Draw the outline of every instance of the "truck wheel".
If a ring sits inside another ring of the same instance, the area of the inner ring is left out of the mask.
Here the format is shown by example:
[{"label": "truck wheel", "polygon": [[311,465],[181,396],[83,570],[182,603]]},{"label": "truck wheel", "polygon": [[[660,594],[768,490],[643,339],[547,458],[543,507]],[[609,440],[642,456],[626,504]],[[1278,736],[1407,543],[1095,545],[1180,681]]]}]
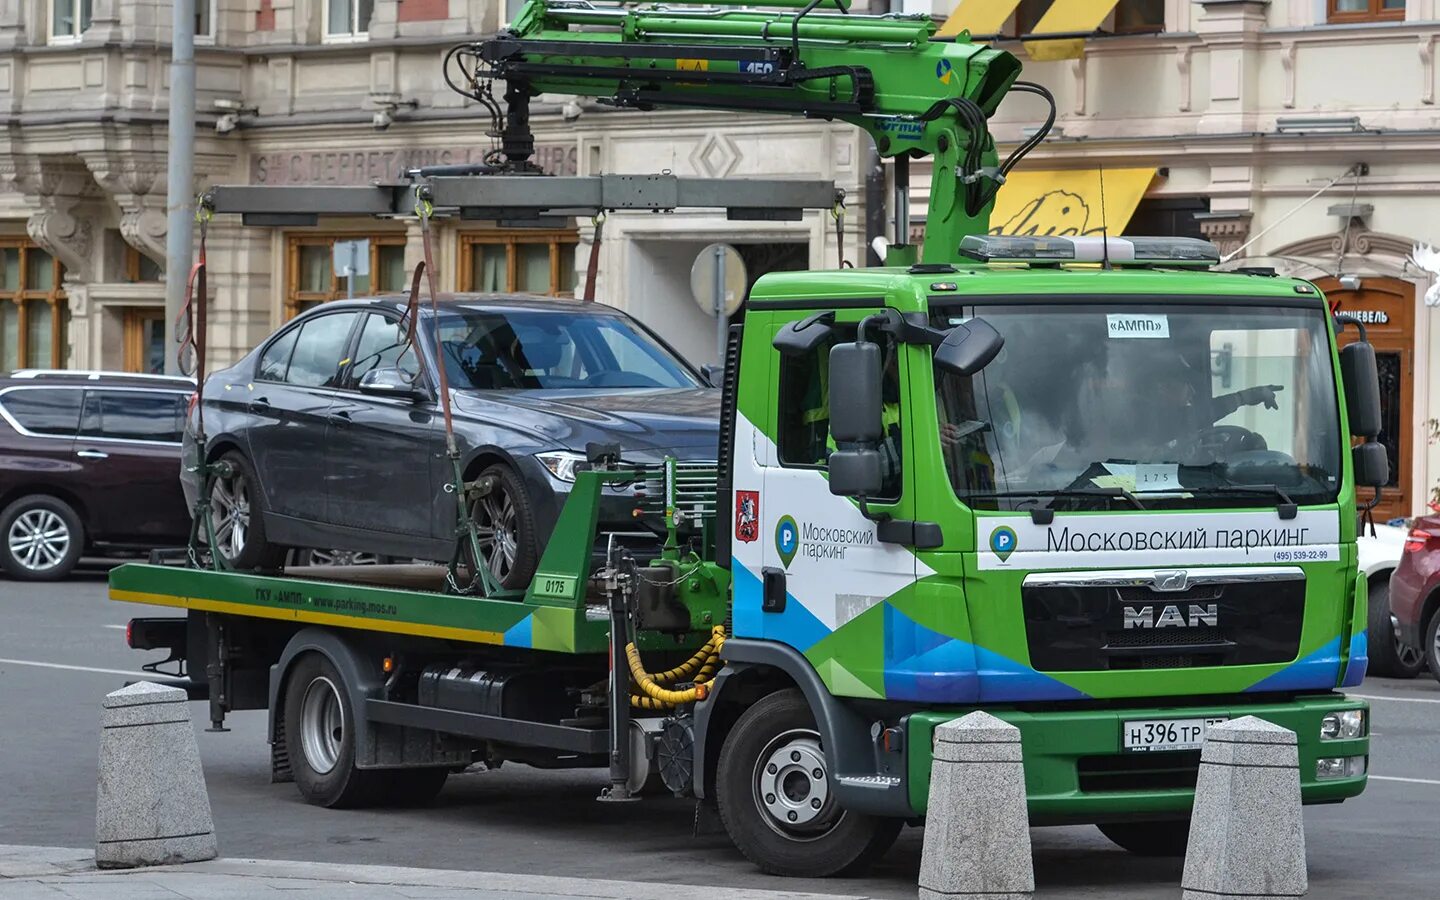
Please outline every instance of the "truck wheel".
[{"label": "truck wheel", "polygon": [[215,550],[231,566],[237,569],[279,569],[285,558],[285,549],[269,543],[264,530],[264,501],[260,484],[250,463],[240,452],[231,450],[222,456],[220,462],[228,465],[228,474],[212,479],[206,510],[215,534]]},{"label": "truck wheel", "polygon": [[284,709],[286,741],[296,785],[307,803],[332,808],[358,807],[374,804],[384,798],[383,773],[377,770],[362,770],[355,767],[355,714],[342,678],[331,662],[320,653],[306,653],[296,660],[287,680]]},{"label": "truck wheel", "polygon": [[525,588],[529,585],[538,564],[539,552],[533,508],[522,480],[510,467],[494,463],[480,474],[481,479],[493,478],[493,486],[488,494],[476,500],[471,507],[471,515],[477,526],[481,553],[493,574],[503,588],[513,590]]},{"label": "truck wheel", "polygon": [[1112,842],[1133,854],[1149,857],[1180,857],[1186,854],[1191,821],[1187,818],[1179,820],[1112,823],[1098,824],[1097,828]]},{"label": "truck wheel", "polygon": [[800,691],[791,689],[769,695],[749,708],[740,718],[724,742],[718,764],[716,798],[722,821],[735,847],[767,874],[800,877],[823,877],[860,872],[890,848],[903,824],[901,820],[875,817],[843,809],[832,794],[826,757],[813,715]]},{"label": "truck wheel", "polygon": [[1384,677],[1415,678],[1425,663],[1422,652],[1401,642],[1396,635],[1391,619],[1388,576],[1382,576],[1371,583],[1369,590],[1368,629],[1368,674]]},{"label": "truck wheel", "polygon": [[37,494],[23,497],[8,505],[0,515],[0,566],[17,580],[38,581],[60,579],[69,574],[78,562],[85,543],[84,528],[78,516],[70,506],[60,499],[47,495]]}]

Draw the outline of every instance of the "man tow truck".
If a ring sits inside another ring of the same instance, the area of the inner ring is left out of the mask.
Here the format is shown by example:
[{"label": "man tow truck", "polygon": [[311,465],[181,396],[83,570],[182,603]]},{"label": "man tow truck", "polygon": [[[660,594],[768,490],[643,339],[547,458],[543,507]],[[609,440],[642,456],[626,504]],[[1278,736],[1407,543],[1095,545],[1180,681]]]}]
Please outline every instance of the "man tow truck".
[{"label": "man tow truck", "polygon": [[[339,188],[215,188],[207,208],[270,223],[334,214],[506,216],[716,205],[739,217],[787,216],[834,203],[833,189],[805,182],[715,182],[660,176],[545,177],[530,161],[529,102],[541,92],[591,95],[620,106],[754,110],[848,121],[868,131],[896,169],[903,199],[908,161],[929,158],[933,176],[923,249],[892,245],[884,267],[765,275],[753,288],[744,322],[729,333],[716,468],[629,466],[613,447],[569,448],[588,454],[530,586],[514,596],[458,561],[428,577],[379,569],[249,572],[217,570],[197,538],[187,566],[125,565],[110,574],[111,598],[186,610],[185,618],[134,619],[131,646],[166,650],[220,727],[230,710],[269,709],[273,777],[294,781],[307,801],[328,806],[423,800],[471,764],[609,768],[608,802],[634,800],[649,781],[716,809],[736,847],[768,873],[815,877],[855,871],[885,852],[903,824],[925,818],[934,727],[979,707],[1020,727],[1032,823],[1091,823],[1135,853],[1182,853],[1205,728],[1252,713],[1297,733],[1305,803],[1337,803],[1364,790],[1368,755],[1367,705],[1343,695],[1366,671],[1366,581],[1356,570],[1357,490],[1386,482],[1373,349],[1362,341],[1337,351],[1338,317],[1313,285],[1263,272],[1220,273],[1208,243],[1169,239],[1005,238],[987,234],[992,197],[1034,138],[1001,162],[986,121],[1011,92],[1047,93],[1021,81],[1014,57],[960,37],[938,39],[928,18],[847,15],[843,0],[794,0],[789,11],[636,9],[569,0],[529,0],[506,31],[452,51],[446,79],[493,115],[499,147],[483,167],[415,171],[397,183]],[[595,530],[603,487],[641,484],[637,505],[665,523],[647,557]],[[909,234],[904,201],[896,203],[897,238]],[[418,334],[423,364],[440,363]],[[462,480],[456,500],[485,488]]]}]

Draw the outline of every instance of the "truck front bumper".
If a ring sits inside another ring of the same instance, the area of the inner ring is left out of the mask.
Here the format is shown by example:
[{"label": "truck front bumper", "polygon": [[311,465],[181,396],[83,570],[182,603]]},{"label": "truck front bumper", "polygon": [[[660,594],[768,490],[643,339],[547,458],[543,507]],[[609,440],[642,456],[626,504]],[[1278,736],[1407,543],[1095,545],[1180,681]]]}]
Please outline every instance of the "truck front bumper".
[{"label": "truck front bumper", "polygon": [[[1305,804],[1338,802],[1362,793],[1367,776],[1317,779],[1317,759],[1326,758],[1368,757],[1369,705],[1338,694],[1316,694],[1269,702],[1238,702],[1199,706],[1157,706],[1116,709],[1035,711],[1006,709],[984,710],[1020,728],[1031,823],[1036,825],[1098,822],[1142,817],[1169,818],[1190,813],[1200,758],[1199,750],[1158,753],[1129,753],[1121,750],[1123,722],[1134,720],[1255,716],[1296,732],[1302,797]],[[912,714],[906,718],[910,804],[918,815],[924,814],[928,801],[934,728],[970,710],[939,710]],[[1321,721],[1328,712],[1366,709],[1366,735],[1357,739],[1321,740]]]}]

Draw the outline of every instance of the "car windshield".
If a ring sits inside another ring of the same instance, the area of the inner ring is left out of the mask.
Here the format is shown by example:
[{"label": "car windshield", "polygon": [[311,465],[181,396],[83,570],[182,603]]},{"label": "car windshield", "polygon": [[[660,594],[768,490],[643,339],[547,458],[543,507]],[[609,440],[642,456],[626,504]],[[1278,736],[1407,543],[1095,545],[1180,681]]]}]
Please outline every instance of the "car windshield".
[{"label": "car windshield", "polygon": [[944,328],[980,315],[1005,337],[1004,348],[994,361],[973,377],[936,373],[941,448],[955,493],[972,507],[985,509],[1102,508],[1120,503],[1155,508],[1204,508],[1281,502],[1282,494],[1297,503],[1333,503],[1338,493],[1342,446],[1331,354],[1322,310],[1235,305],[1125,304],[1109,305],[1001,305],[952,308],[935,312],[932,324]]},{"label": "car windshield", "polygon": [[439,341],[449,380],[458,389],[568,389],[696,387],[699,383],[682,362],[633,322],[621,316],[606,314],[576,314],[572,311],[512,310],[505,311],[460,309],[443,313],[439,320]]}]

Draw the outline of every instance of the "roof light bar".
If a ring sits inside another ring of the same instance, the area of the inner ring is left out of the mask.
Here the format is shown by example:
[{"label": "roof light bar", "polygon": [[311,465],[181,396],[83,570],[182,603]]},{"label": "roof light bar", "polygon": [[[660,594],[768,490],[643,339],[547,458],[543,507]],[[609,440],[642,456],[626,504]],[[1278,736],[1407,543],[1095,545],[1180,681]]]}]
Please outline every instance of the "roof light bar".
[{"label": "roof light bar", "polygon": [[972,235],[964,237],[959,249],[962,255],[984,262],[1021,262],[1034,264],[1099,263],[1107,259],[1115,265],[1208,267],[1221,261],[1219,251],[1213,243],[1193,238],[1165,237],[1102,238],[1097,236],[1043,236]]}]

